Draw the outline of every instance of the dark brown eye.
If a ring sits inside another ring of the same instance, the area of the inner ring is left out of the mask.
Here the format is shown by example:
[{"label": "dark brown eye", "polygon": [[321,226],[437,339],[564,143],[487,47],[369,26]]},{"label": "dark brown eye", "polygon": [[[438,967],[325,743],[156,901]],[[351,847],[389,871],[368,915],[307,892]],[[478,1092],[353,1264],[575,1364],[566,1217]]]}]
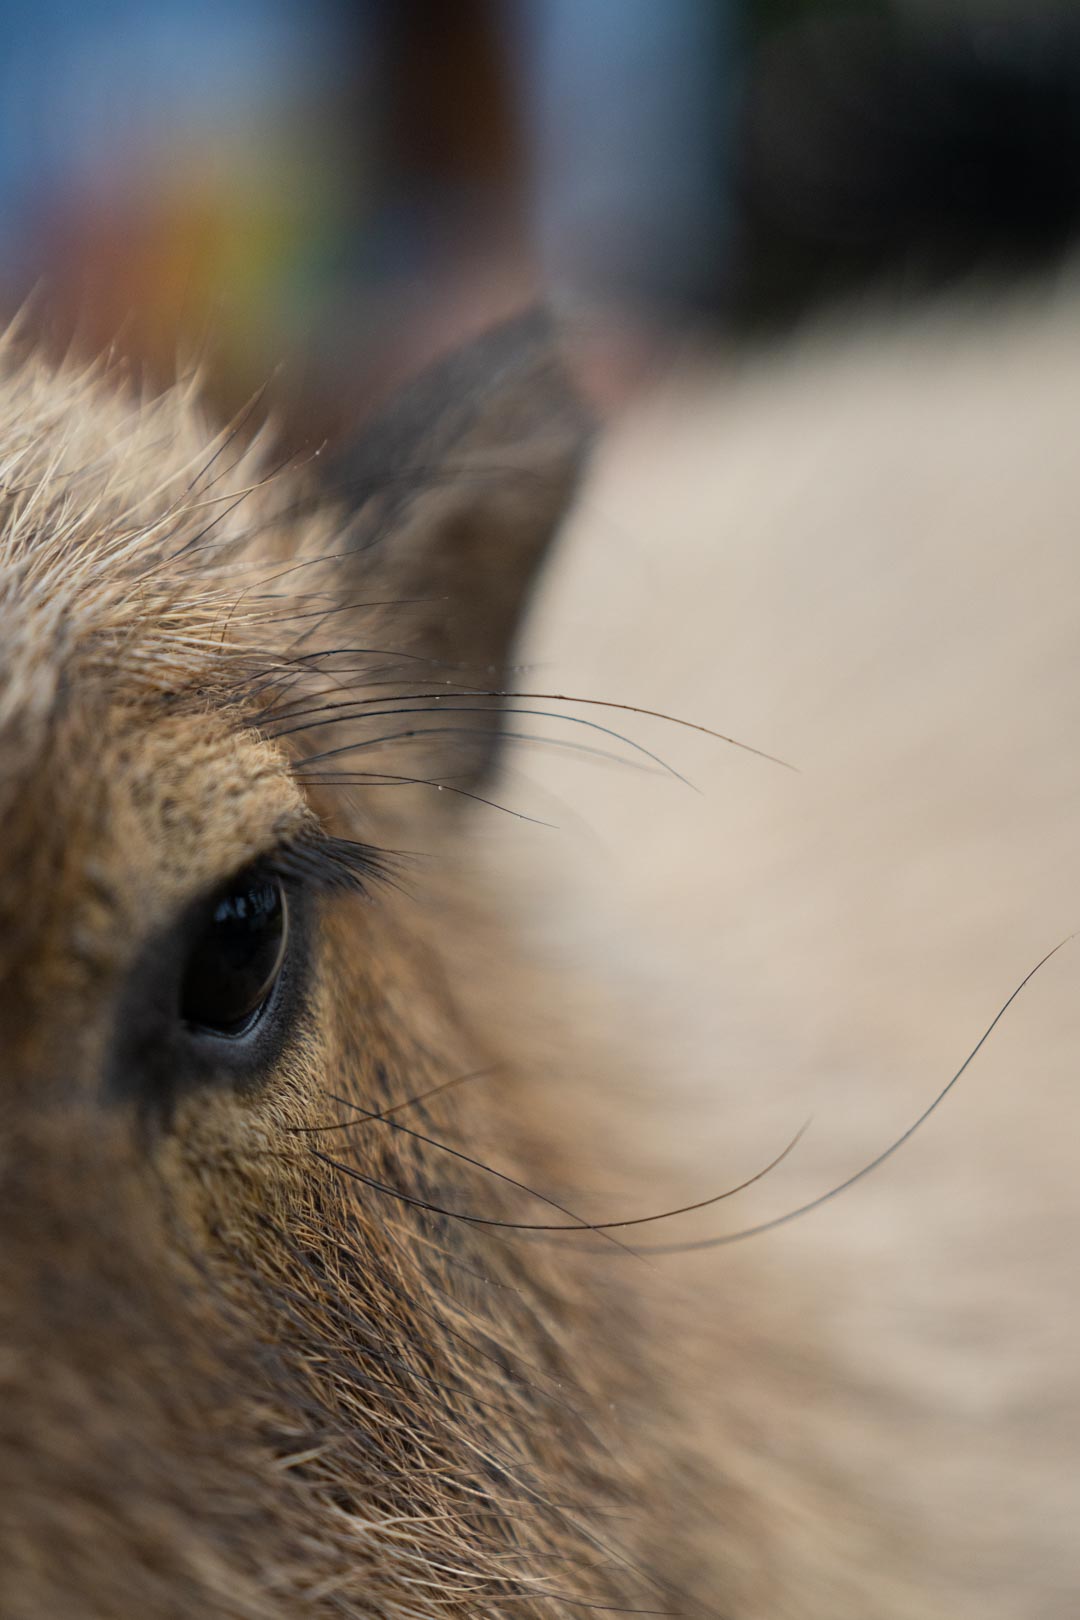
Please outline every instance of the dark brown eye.
[{"label": "dark brown eye", "polygon": [[189,1026],[218,1035],[236,1038],[249,1031],[272,994],[284,961],[288,929],[288,908],[282,884],[276,876],[254,870],[233,881],[209,904],[202,927],[188,957],[181,984],[180,1015]]}]

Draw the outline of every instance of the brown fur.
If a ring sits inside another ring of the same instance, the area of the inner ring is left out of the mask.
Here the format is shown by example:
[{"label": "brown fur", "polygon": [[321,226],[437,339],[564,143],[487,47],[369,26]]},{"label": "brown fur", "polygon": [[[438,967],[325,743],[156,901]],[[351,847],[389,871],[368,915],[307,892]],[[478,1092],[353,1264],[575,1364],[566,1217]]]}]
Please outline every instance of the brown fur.
[{"label": "brown fur", "polygon": [[[642,1490],[610,1403],[638,1399],[637,1378],[594,1366],[573,1324],[600,1307],[617,1319],[628,1309],[606,1282],[587,1292],[556,1252],[533,1251],[357,1184],[316,1156],[316,1148],[413,1198],[508,1219],[531,1202],[458,1160],[394,1126],[360,1119],[346,1134],[303,1134],[358,1107],[379,1109],[493,1061],[488,1047],[464,1025],[420,925],[419,886],[452,942],[455,923],[425,869],[364,899],[326,896],[314,941],[310,993],[298,1034],[254,1094],[181,1087],[161,1118],[158,1081],[109,1077],[142,951],[192,902],[318,813],[377,842],[423,824],[377,794],[305,791],[270,715],[353,696],[366,656],[319,651],[383,641],[371,678],[396,695],[416,688],[397,647],[431,680],[446,681],[448,554],[462,545],[473,597],[485,583],[476,539],[503,534],[507,553],[472,621],[482,671],[500,654],[516,613],[511,581],[530,569],[573,467],[565,434],[533,472],[527,446],[499,477],[499,441],[521,444],[549,372],[527,330],[501,356],[489,347],[463,398],[406,433],[403,468],[387,465],[358,499],[360,520],[311,516],[310,493],[280,478],[262,486],[228,439],[208,440],[182,392],[146,404],[92,375],[49,375],[33,360],[7,359],[3,537],[4,1083],[4,1615],[339,1614],[406,1616],[550,1611],[553,1602],[615,1599],[642,1586],[634,1543],[612,1524]],[[471,1150],[470,1102],[463,1097],[417,1109],[400,1124]],[[503,517],[477,532],[468,460],[489,387],[500,389],[479,475]],[[435,593],[418,599],[409,557],[444,531]],[[436,753],[401,742],[398,774],[428,775]],[[335,745],[370,734],[361,709],[350,725],[326,725]],[[527,1131],[498,1155],[528,1174]],[[512,1118],[519,1076],[500,1075],[500,1113]],[[456,761],[474,774],[484,757],[463,746]],[[393,749],[380,748],[376,768],[394,773]]]},{"label": "brown fur", "polygon": [[[675,1285],[601,1236],[519,1232],[453,1218],[556,1224],[646,1212],[740,1180],[775,1152],[837,1075],[893,1051],[853,1142],[842,1103],[817,1130],[824,1148],[781,1181],[768,1214],[837,1179],[902,1129],[948,1042],[928,1008],[863,1014],[867,1039],[844,1043],[854,970],[845,948],[797,938],[808,998],[788,992],[776,921],[837,904],[830,939],[849,939],[833,876],[861,896],[843,734],[918,772],[927,699],[876,711],[845,663],[798,709],[831,634],[785,665],[798,636],[763,607],[794,563],[782,535],[829,525],[852,465],[889,463],[896,423],[852,437],[867,399],[921,421],[920,365],[898,341],[821,347],[725,384],[735,405],[673,404],[630,426],[582,516],[593,537],[569,554],[597,567],[617,646],[596,629],[597,588],[569,587],[571,647],[596,659],[580,690],[657,706],[657,644],[688,708],[807,765],[805,779],[731,754],[699,824],[659,805],[650,780],[618,772],[594,809],[609,847],[608,899],[575,864],[577,844],[500,816],[467,796],[513,800],[513,777],[492,786],[497,705],[480,692],[504,688],[517,614],[575,478],[582,429],[533,326],[490,341],[412,397],[317,499],[309,469],[280,475],[200,425],[190,389],[148,402],[97,373],[53,375],[8,341],[0,439],[0,1028],[0,1609],[6,1620],[359,1615],[387,1620],[632,1611],[770,1618],[1069,1614],[1071,1553],[1046,1518],[1060,1475],[1040,1450],[1040,1386],[1066,1435],[1073,1385],[1013,1346],[1003,1393],[980,1401],[950,1385],[932,1346],[956,1328],[957,1265],[988,1302],[1015,1274],[956,1247],[948,1194],[986,1217],[1011,1154],[939,1148],[936,1203],[917,1179],[848,1197],[785,1236],[687,1261]],[[195,898],[313,824],[402,857],[364,894],[325,892],[309,942],[310,984],[294,1035],[256,1086],[186,1082],[125,1048],[151,954]],[[639,521],[652,501],[666,600],[726,614],[724,648],[767,621],[769,685],[740,664],[721,705],[722,645],[653,623],[655,586],[611,547],[620,491]],[[1058,399],[1057,316],[1019,312],[988,370]],[[984,376],[982,330],[921,338],[931,397],[964,400]],[[969,1047],[1005,989],[982,954],[949,1031]],[[776,448],[814,433],[831,447],[777,518]],[[861,1307],[868,1274],[890,1276],[899,1303],[911,1270],[933,1275],[902,1327]],[[742,1225],[747,1205],[699,1219],[611,1235],[643,1246]],[[1020,1254],[1039,1254],[1067,1210],[1047,1186]],[[888,564],[862,552],[845,513],[852,572],[872,595]],[[1046,937],[1040,915],[1000,967],[1017,979]],[[726,1100],[721,1146],[684,1151],[686,1136],[711,1131],[710,1095]],[[931,493],[953,474],[922,439],[913,459]],[[385,1120],[370,1116],[452,1080],[455,1086]],[[927,576],[915,570],[903,601],[924,601]],[[711,464],[720,443],[732,444],[727,480]],[[941,848],[930,811],[921,847]],[[978,1443],[982,1412],[1001,1443]]]}]

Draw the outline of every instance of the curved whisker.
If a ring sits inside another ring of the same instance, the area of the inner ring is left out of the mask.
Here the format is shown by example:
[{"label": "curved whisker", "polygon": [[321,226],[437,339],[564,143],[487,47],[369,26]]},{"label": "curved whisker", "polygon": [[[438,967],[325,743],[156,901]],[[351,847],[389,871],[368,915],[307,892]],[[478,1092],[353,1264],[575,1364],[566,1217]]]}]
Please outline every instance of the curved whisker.
[{"label": "curved whisker", "polygon": [[822,1207],[870,1175],[906,1144],[939,1107],[966,1071],[1012,1004],[1044,965],[1078,935],[1074,933],[1067,936],[1041,958],[1014,989],[956,1072],[911,1125],[885,1149],[851,1175],[825,1192],[797,1207],[753,1226],[715,1237],[681,1244],[659,1245],[640,1251],[654,1255],[696,1252],[727,1246],[783,1227]]},{"label": "curved whisker", "polygon": [[[635,1251],[619,1240],[608,1235],[605,1229],[587,1222],[561,1203],[515,1178],[445,1143],[405,1126],[381,1113],[367,1110],[345,1098],[329,1093],[330,1100],[355,1110],[359,1118],[351,1121],[337,1122],[324,1128],[329,1130],[353,1127],[368,1122],[385,1124],[392,1130],[439,1150],[521,1191],[570,1218],[572,1224],[569,1230],[599,1230],[616,1247],[637,1259]],[[567,1229],[558,1227],[554,1230]]]},{"label": "curved whisker", "polygon": [[[662,771],[693,791],[700,792],[693,782],[654,752],[614,729],[578,716],[560,714],[554,711],[515,708],[485,709],[440,703],[437,707],[418,709],[395,707],[373,710],[368,717],[374,719],[412,715],[456,713],[464,714],[493,713],[552,719],[587,728],[617,740],[657,765]],[[437,734],[439,728],[425,728],[420,731],[406,730],[378,738],[343,745],[308,757],[308,763],[316,763],[391,741],[404,740],[420,735]],[[315,727],[298,725],[275,734],[277,740]]]},{"label": "curved whisker", "polygon": [[[732,1197],[764,1178],[788,1156],[801,1139],[809,1125],[807,1120],[780,1153],[765,1166],[740,1183],[708,1198],[674,1209],[640,1217],[598,1222],[579,1222],[572,1225],[545,1223],[515,1222],[448,1209],[385,1184],[317,1150],[313,1150],[319,1160],[348,1176],[415,1207],[470,1224],[527,1232],[608,1232],[649,1224],[706,1208]],[[432,1143],[443,1148],[446,1144]]]},{"label": "curved whisker", "polygon": [[[441,690],[401,693],[398,701],[439,701],[446,697],[481,697],[498,700],[547,701],[578,704],[632,713],[695,731],[798,773],[799,767],[772,754],[699,723],[643,706],[562,693],[470,687],[460,682]],[[288,718],[304,718],[308,713],[321,715],[331,708],[363,709],[386,700],[379,698],[359,698],[340,704],[316,706],[307,711],[301,710]],[[527,712],[509,710],[505,712]]]},{"label": "curved whisker", "polygon": [[557,831],[556,824],[528,814],[468,789],[456,785],[449,779],[429,779],[395,773],[373,772],[311,774],[301,769],[303,761],[294,767],[294,773],[305,783],[323,786],[419,786],[467,799],[528,823]]}]

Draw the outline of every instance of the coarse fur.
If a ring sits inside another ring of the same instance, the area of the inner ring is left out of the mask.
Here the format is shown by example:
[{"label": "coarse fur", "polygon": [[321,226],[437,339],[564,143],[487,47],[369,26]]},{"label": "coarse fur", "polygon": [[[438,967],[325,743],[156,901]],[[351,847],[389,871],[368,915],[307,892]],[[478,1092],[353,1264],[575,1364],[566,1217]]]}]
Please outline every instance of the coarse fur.
[{"label": "coarse fur", "polygon": [[[466,582],[482,685],[510,624],[502,602],[526,578],[570,486],[580,449],[575,411],[542,422],[534,467],[527,428],[556,386],[542,337],[525,323],[450,370],[400,408],[393,443],[373,484],[358,459],[341,502],[316,515],[310,484],[265,475],[232,434],[210,438],[183,390],[149,403],[93,373],[53,375],[36,360],[7,353],[3,608],[4,1389],[2,1431],[5,1615],[356,1614],[385,1616],[549,1612],[553,1602],[613,1600],[648,1581],[610,1523],[642,1490],[610,1402],[640,1381],[592,1366],[573,1329],[576,1315],[624,1312],[615,1287],[584,1292],[557,1254],[523,1253],[493,1232],[426,1210],[476,1205],[469,1098],[434,1099],[398,1122],[368,1116],[494,1062],[485,1041],[462,1022],[426,931],[454,936],[453,899],[373,848],[427,822],[380,788],[436,788],[434,751],[394,737],[433,729],[416,686],[476,684],[476,668],[447,666],[457,603],[447,588],[447,556],[501,534],[507,551],[486,603],[482,570]],[[294,865],[319,816],[350,835],[327,884],[326,849],[299,866],[326,890],[308,932],[302,1017],[246,1086],[211,1065],[191,1075],[156,1011],[169,938],[192,903],[267,851]],[[349,796],[310,772],[325,736],[375,766]],[[493,705],[467,695],[477,712],[445,798],[482,769]],[[496,1223],[530,1200],[488,1175],[484,1209]],[[522,1078],[504,1065],[493,1115],[515,1115]],[[439,550],[427,586],[418,536]],[[499,476],[499,451],[509,438],[515,457]],[[497,516],[477,531],[477,498]]]},{"label": "coarse fur", "polygon": [[[0,1028],[0,1555],[4,1619],[335,1615],[387,1620],[637,1612],[800,1620],[1071,1614],[1075,1587],[1077,1391],[1069,1293],[1077,1216],[1067,952],[1046,967],[958,1093],[880,1175],[781,1232],[682,1259],[648,1252],[738,1230],[823,1192],[895,1139],[965,1055],[1016,981],[1076,921],[1071,714],[1074,294],[1068,289],[997,308],[828,333],[724,376],[690,380],[625,425],[578,506],[577,531],[544,591],[526,671],[511,664],[519,611],[577,479],[584,429],[537,322],[520,323],[439,372],[324,478],[203,427],[193,386],[148,400],[102,368],[54,372],[8,338],[0,410]],[[296,1020],[238,1083],[224,1059],[194,1063],[164,990],[172,943],[192,905],[264,855],[290,876],[300,917]],[[507,692],[574,692],[686,715],[798,764],[801,773],[638,720],[641,773],[591,760],[587,792],[570,742],[618,750],[626,716]],[[756,1189],[686,1221],[577,1233],[574,1225],[638,1218],[736,1185],[775,1156],[812,1111],[810,1132]],[[553,713],[541,789],[521,787],[515,733],[550,728]],[[707,787],[701,802],[649,774],[660,753]],[[568,820],[587,812],[604,846],[519,819]]]}]

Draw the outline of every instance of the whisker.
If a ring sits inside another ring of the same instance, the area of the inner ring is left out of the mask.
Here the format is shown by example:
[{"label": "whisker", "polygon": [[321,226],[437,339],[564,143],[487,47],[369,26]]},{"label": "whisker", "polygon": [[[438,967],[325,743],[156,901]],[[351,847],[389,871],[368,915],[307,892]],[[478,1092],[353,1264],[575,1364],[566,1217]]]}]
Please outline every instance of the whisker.
[{"label": "whisker", "polygon": [[[190,539],[164,559],[170,565],[182,556],[201,548],[207,536],[257,490],[264,488],[281,475],[297,458],[295,454],[291,453],[274,466],[271,470],[250,486],[240,491],[222,511]],[[229,536],[224,543],[238,543],[235,536]]]},{"label": "whisker", "polygon": [[[578,704],[632,713],[695,731],[790,770],[798,772],[798,767],[770,753],[699,723],[661,711],[642,706],[563,693],[494,689],[481,690],[466,687],[461,683],[454,683],[459,690],[426,691],[402,694],[402,699],[436,701],[446,696],[481,696],[497,700],[553,701]],[[377,698],[355,700],[341,706],[360,708],[383,701]]]},{"label": "whisker", "polygon": [[[706,1199],[675,1209],[646,1216],[599,1222],[579,1222],[575,1224],[513,1222],[493,1217],[484,1217],[446,1208],[391,1187],[314,1149],[315,1158],[348,1176],[411,1205],[441,1216],[460,1220],[468,1224],[528,1232],[606,1232],[649,1224],[706,1208],[734,1196],[760,1180],[778,1166],[798,1144],[809,1125],[808,1120],[773,1160],[742,1182]],[[442,1147],[458,1156],[454,1150],[436,1142],[431,1145]],[[642,1249],[641,1254],[659,1251]],[[482,1169],[491,1170],[491,1167],[480,1165]]]},{"label": "whisker", "polygon": [[[694,792],[701,792],[691,781],[658,755],[634,740],[598,722],[550,711],[512,708],[486,709],[439,703],[437,707],[422,709],[395,707],[373,710],[369,717],[375,719],[401,716],[443,713],[477,714],[494,713],[553,719],[594,730],[620,742],[651,761],[667,774]],[[416,735],[430,735],[433,728],[425,728],[419,732],[405,730],[387,737],[347,744],[308,757],[307,763],[312,764],[370,747],[385,741],[404,740]],[[311,726],[291,727],[274,734],[277,740],[315,727]]]},{"label": "whisker", "polygon": [[[544,748],[576,753],[600,762],[617,764],[625,769],[652,775],[658,774],[658,768],[632,759],[618,752],[570,739],[520,731],[500,730],[501,740],[538,745]],[[476,727],[448,726],[425,728],[400,734],[412,738],[428,735],[473,737],[489,735],[486,731]]]},{"label": "whisker", "polygon": [[538,818],[467,789],[456,786],[448,779],[430,779],[384,772],[362,773],[310,774],[301,768],[305,761],[294,765],[294,772],[303,782],[326,786],[389,786],[414,785],[468,799],[520,820],[557,831],[556,824]]},{"label": "whisker", "polygon": [[[379,1114],[366,1110],[342,1097],[329,1093],[330,1099],[340,1105],[353,1108],[359,1116],[357,1120],[336,1123],[326,1129],[350,1128],[365,1122],[385,1123],[390,1129],[435,1148],[527,1194],[570,1218],[573,1224],[568,1230],[600,1230],[607,1236],[603,1229],[589,1223],[559,1202],[513,1177],[446,1144]],[[633,1250],[615,1238],[608,1238],[615,1246],[636,1258]],[[568,1229],[559,1227],[555,1230]]]},{"label": "whisker", "polygon": [[964,1061],[948,1082],[910,1126],[885,1149],[854,1173],[824,1193],[789,1211],[753,1226],[715,1237],[679,1244],[652,1246],[639,1251],[653,1255],[688,1253],[723,1247],[778,1229],[820,1208],[870,1175],[905,1145],[940,1106],[968,1068],[1012,1004],[1043,966],[1078,935],[1074,933],[1067,936],[1041,958],[1019,983],[1000,1008]]},{"label": "whisker", "polygon": [[[489,1077],[500,1072],[504,1065],[491,1065],[483,1068],[467,1072],[445,1081],[381,1110],[368,1111],[370,1118],[385,1120],[398,1113],[419,1105],[436,1096],[447,1092],[469,1082]],[[291,1134],[308,1134],[335,1128],[330,1126],[297,1126],[291,1128]],[[342,1122],[349,1125],[354,1122]]]},{"label": "whisker", "polygon": [[327,619],[341,613],[354,612],[376,607],[399,607],[426,604],[445,599],[428,597],[403,598],[337,602],[332,607],[300,611],[295,613],[267,618],[265,622],[274,624],[279,623],[291,623],[312,618]]},{"label": "whisker", "polygon": [[269,377],[255,392],[247,404],[234,419],[233,423],[224,436],[221,443],[194,475],[183,492],[186,498],[206,477],[214,465],[243,430],[264,398],[270,385]]}]

